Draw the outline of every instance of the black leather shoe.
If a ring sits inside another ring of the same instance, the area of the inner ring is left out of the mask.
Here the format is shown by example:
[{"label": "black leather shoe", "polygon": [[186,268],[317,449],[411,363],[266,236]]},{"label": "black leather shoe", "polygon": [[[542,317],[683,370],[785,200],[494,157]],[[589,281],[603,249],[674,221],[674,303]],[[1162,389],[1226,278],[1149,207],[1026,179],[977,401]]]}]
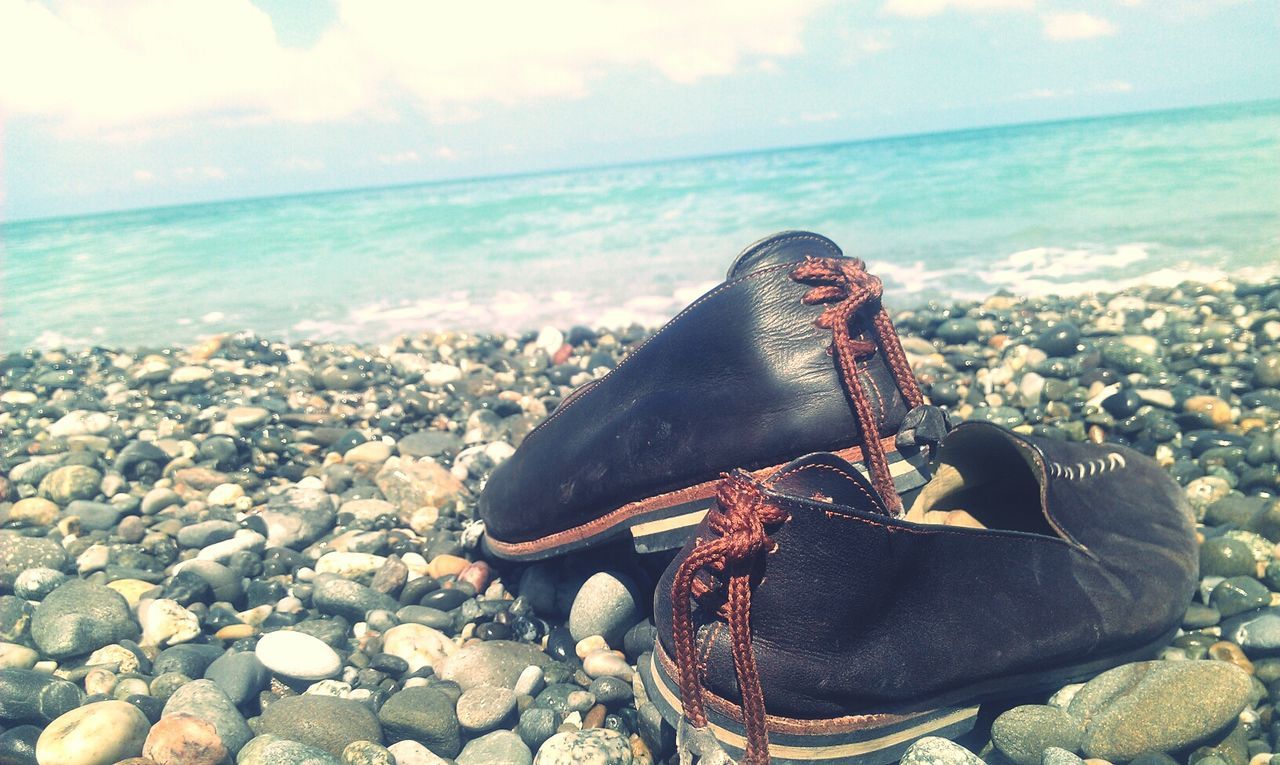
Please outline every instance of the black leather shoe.
[{"label": "black leather shoe", "polygon": [[658,644],[639,664],[649,698],[678,729],[685,747],[716,745],[743,763],[831,763],[870,765],[895,761],[912,741],[926,735],[955,737],[972,728],[980,702],[1049,691],[1125,662],[1150,657],[1173,636],[1197,583],[1198,558],[1192,517],[1182,490],[1151,460],[1127,448],[1022,437],[988,423],[968,423],[949,433],[938,450],[937,472],[906,515],[896,515],[868,481],[841,459],[825,453],[799,459],[762,480],[734,472],[719,487],[717,504],[665,573],[655,597]]},{"label": "black leather shoe", "polygon": [[733,263],[726,281],[694,302],[629,355],[611,373],[572,392],[490,477],[478,502],[488,551],[501,558],[531,560],[571,551],[630,533],[641,552],[679,547],[708,509],[719,474],[735,467],[767,472],[813,450],[833,451],[850,460],[865,463],[891,505],[926,479],[918,472],[926,457],[913,443],[899,449],[894,440],[910,409],[921,404],[921,395],[891,323],[880,304],[881,282],[825,237],[805,232],[782,232],[751,245]]}]

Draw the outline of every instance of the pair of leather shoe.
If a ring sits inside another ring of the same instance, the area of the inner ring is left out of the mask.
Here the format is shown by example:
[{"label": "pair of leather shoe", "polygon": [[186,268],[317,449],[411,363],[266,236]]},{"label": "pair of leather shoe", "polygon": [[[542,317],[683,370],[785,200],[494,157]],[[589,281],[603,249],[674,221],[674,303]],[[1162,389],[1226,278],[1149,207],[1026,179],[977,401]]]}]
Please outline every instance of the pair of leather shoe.
[{"label": "pair of leather shoe", "polygon": [[734,261],[726,281],[693,303],[607,374],[571,393],[490,478],[479,500],[487,550],[502,559],[537,560],[629,535],[640,552],[682,547],[657,587],[654,616],[659,640],[639,668],[650,698],[692,746],[715,745],[743,763],[883,763],[896,760],[911,742],[925,735],[958,736],[973,727],[979,704],[990,699],[1050,690],[1154,653],[1172,635],[1198,580],[1193,520],[1182,491],[1153,461],[1127,448],[1026,437],[986,423],[967,423],[947,433],[944,414],[925,403],[881,299],[881,282],[826,238],[807,232],[782,232],[753,244]]}]

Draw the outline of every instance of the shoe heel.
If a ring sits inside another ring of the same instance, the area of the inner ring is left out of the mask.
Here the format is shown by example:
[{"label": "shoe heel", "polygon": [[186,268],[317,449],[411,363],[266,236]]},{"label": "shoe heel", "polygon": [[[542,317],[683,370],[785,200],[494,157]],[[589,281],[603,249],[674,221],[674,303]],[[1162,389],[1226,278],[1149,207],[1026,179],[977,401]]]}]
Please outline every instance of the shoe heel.
[{"label": "shoe heel", "polygon": [[635,524],[629,530],[636,553],[654,553],[679,548],[693,535],[693,529],[699,524],[713,501],[710,497],[672,508],[666,517]]},{"label": "shoe heel", "polygon": [[[867,715],[815,720],[802,720],[769,716],[770,759],[777,765],[884,765],[897,762],[908,747],[918,739],[928,736],[938,736],[954,740],[974,727],[980,707],[946,707],[904,715]],[[735,760],[742,755],[745,744],[745,731],[733,705],[725,703],[707,703],[708,725],[703,729],[693,729],[684,719],[673,665],[659,644],[649,656],[640,662],[641,676],[650,701],[656,705],[666,721],[678,731],[680,744],[691,754],[706,756],[709,736],[713,738],[725,755]]]}]

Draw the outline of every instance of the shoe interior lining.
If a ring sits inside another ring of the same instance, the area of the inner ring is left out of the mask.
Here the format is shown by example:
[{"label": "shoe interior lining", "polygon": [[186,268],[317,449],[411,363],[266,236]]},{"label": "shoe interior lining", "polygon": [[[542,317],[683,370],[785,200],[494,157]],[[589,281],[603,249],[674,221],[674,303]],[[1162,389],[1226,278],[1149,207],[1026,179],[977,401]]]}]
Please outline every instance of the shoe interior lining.
[{"label": "shoe interior lining", "polygon": [[940,452],[934,476],[922,489],[904,518],[919,523],[998,529],[1052,536],[1057,536],[1044,515],[1040,495],[1040,489],[1031,455],[1006,438],[977,435],[946,444]]}]

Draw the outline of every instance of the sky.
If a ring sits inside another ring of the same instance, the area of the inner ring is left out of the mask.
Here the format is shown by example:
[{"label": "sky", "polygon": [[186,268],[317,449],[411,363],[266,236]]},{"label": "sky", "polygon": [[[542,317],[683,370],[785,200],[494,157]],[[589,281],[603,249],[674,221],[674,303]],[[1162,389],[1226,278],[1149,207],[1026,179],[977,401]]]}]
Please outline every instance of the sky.
[{"label": "sky", "polygon": [[539,171],[967,128],[1280,97],[1280,4],[1273,0],[505,0],[466,3],[414,0],[0,0],[0,221],[205,201]]}]

